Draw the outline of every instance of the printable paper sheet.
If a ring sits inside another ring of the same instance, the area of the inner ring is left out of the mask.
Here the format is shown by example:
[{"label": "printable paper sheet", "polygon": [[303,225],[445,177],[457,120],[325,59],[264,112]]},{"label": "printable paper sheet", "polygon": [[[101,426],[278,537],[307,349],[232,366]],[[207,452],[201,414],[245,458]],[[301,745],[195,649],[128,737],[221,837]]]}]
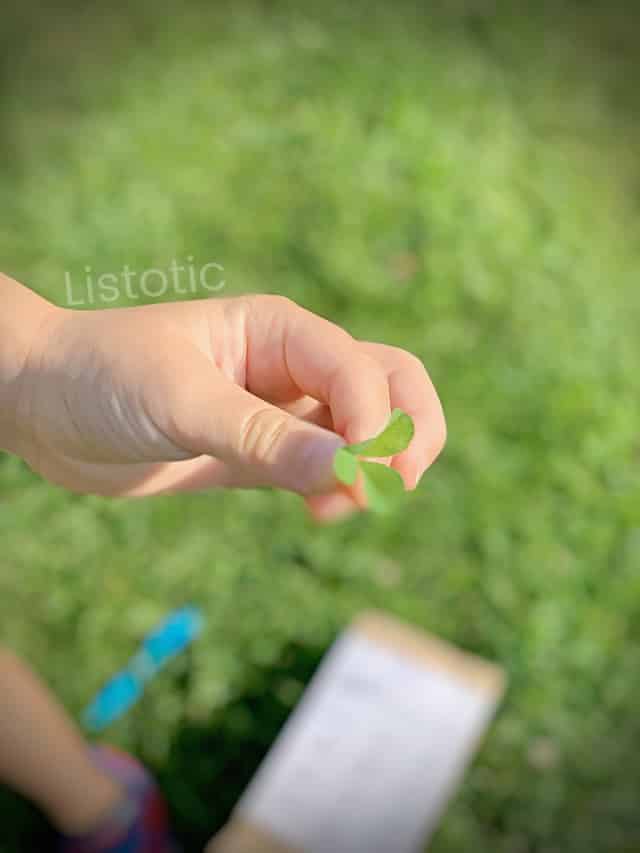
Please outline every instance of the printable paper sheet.
[{"label": "printable paper sheet", "polygon": [[233,820],[260,828],[283,845],[282,849],[316,853],[417,853],[423,849],[494,711],[503,684],[499,670],[407,629],[383,617],[371,616],[344,633],[328,653],[314,679],[238,805]]}]

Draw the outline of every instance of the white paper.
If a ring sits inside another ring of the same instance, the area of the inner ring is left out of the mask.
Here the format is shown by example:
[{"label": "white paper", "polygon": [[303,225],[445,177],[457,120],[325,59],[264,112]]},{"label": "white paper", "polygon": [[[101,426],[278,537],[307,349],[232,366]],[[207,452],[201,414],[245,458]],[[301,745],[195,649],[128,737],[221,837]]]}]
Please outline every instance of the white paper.
[{"label": "white paper", "polygon": [[356,630],[349,630],[336,642],[238,805],[236,816],[262,827],[281,840],[308,853],[416,853],[423,848],[493,712],[495,697],[450,672],[426,668],[425,664],[379,645]]}]

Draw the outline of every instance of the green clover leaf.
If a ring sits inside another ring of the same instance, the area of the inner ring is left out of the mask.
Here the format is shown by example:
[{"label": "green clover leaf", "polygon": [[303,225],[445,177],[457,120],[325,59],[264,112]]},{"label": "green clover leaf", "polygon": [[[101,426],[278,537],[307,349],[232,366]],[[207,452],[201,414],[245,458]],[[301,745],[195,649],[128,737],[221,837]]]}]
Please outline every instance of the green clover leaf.
[{"label": "green clover leaf", "polygon": [[359,457],[381,457],[394,456],[404,451],[409,445],[414,435],[414,425],[411,417],[399,409],[395,409],[385,429],[377,436],[364,442],[343,447],[336,452],[334,459],[334,472],[338,480],[346,485],[353,486],[360,471],[363,478],[363,483],[369,506],[373,512],[382,513],[387,512],[405,492],[403,480],[397,471],[379,463],[364,461]]},{"label": "green clover leaf", "polygon": [[405,487],[401,476],[396,470],[379,463],[360,461],[360,466],[363,476],[364,487],[369,507],[373,512],[381,514],[389,512],[405,493]]},{"label": "green clover leaf", "polygon": [[347,446],[345,449],[354,455],[368,457],[384,457],[397,455],[408,447],[414,435],[414,426],[412,418],[400,409],[394,409],[387,425],[381,434],[364,442]]},{"label": "green clover leaf", "polygon": [[359,467],[359,463],[357,457],[350,452],[347,448],[341,448],[335,453],[334,464],[334,471],[338,479],[346,485],[353,485],[356,480]]}]

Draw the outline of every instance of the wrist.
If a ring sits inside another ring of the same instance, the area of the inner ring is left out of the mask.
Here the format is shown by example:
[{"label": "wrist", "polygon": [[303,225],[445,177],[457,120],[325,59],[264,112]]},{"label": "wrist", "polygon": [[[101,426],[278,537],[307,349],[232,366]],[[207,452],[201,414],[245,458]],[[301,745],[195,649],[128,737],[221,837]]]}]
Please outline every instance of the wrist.
[{"label": "wrist", "polygon": [[34,373],[43,368],[41,355],[41,343],[46,337],[46,328],[64,311],[12,279],[0,274],[0,449],[24,456],[31,431],[29,421],[27,385],[34,381]]}]

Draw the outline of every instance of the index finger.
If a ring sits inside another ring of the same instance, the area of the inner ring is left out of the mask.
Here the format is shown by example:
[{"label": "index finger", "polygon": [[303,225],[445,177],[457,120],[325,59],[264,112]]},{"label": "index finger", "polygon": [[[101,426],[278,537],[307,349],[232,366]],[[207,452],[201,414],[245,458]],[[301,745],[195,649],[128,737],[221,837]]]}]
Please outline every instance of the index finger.
[{"label": "index finger", "polygon": [[247,300],[245,322],[246,346],[246,387],[251,393],[275,403],[289,402],[306,394],[329,407],[335,431],[350,443],[366,440],[381,431],[387,423],[391,411],[387,372],[377,359],[365,351],[359,343],[342,328],[281,296],[254,296]]},{"label": "index finger", "polygon": [[374,342],[360,342],[363,350],[378,361],[387,374],[392,408],[400,408],[413,418],[415,429],[415,435],[407,450],[393,459],[392,466],[402,475],[407,488],[415,488],[424,473],[438,457],[445,445],[447,431],[444,413],[436,390],[423,364],[417,357],[402,349]]}]

